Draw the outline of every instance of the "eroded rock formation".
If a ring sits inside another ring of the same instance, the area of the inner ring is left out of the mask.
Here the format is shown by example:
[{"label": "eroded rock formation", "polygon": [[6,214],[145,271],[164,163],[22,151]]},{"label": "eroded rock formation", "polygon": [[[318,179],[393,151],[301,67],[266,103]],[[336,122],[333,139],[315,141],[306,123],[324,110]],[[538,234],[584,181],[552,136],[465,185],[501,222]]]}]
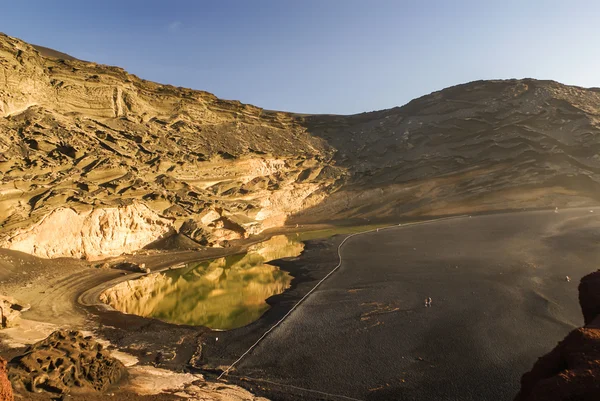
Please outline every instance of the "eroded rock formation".
[{"label": "eroded rock formation", "polygon": [[533,367],[531,371],[523,375],[521,382],[521,390],[515,401],[594,401],[600,399],[600,295],[600,270],[582,278],[579,288],[579,297],[586,325],[573,331],[549,353],[538,360]]},{"label": "eroded rock formation", "polygon": [[[331,190],[343,171],[330,163],[333,151],[324,141],[311,135],[288,114],[264,111],[256,107],[219,99],[209,93],[147,82],[118,68],[70,59],[44,57],[30,45],[0,34],[0,245],[45,257],[104,257],[134,250],[183,227],[182,233],[207,246],[220,245],[223,241],[242,238],[282,224],[290,214],[315,204]],[[319,175],[325,167],[334,172],[326,177]]]},{"label": "eroded rock formation", "polygon": [[101,391],[108,389],[111,385],[119,382],[126,373],[126,369],[120,361],[114,358],[98,343],[90,337],[84,337],[80,332],[63,330],[54,332],[47,338],[29,347],[24,355],[18,357],[9,371],[9,377],[15,387],[23,388],[32,392],[47,391],[55,393],[68,393],[74,389]]}]

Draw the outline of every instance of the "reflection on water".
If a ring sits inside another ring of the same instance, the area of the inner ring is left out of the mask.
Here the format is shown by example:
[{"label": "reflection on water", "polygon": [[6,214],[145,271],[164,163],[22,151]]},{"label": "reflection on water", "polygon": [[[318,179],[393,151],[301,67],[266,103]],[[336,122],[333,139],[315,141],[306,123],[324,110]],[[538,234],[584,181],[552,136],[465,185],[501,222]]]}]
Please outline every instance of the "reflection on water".
[{"label": "reflection on water", "polygon": [[275,236],[269,240],[251,247],[246,254],[227,257],[205,262],[190,263],[184,268],[166,272],[147,275],[139,279],[123,282],[101,294],[102,301],[123,312],[147,317],[151,317],[177,324],[200,325],[215,329],[231,329],[244,326],[258,319],[269,307],[265,301],[269,297],[281,293],[290,286],[292,278],[288,273],[265,263],[280,258],[298,256],[303,249],[303,244],[295,239],[284,236]]}]

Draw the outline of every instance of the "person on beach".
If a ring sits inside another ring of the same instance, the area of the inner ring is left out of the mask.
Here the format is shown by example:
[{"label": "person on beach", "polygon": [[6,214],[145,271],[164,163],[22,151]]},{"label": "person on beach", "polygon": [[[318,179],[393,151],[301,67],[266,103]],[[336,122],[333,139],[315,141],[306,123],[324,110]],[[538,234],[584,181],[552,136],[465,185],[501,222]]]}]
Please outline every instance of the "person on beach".
[{"label": "person on beach", "polygon": [[428,297],[427,300],[428,302],[428,306],[431,306],[432,302],[432,298],[430,297]]},{"label": "person on beach", "polygon": [[565,276],[565,280],[568,282],[572,281],[571,280],[569,276],[567,276],[569,275]]}]

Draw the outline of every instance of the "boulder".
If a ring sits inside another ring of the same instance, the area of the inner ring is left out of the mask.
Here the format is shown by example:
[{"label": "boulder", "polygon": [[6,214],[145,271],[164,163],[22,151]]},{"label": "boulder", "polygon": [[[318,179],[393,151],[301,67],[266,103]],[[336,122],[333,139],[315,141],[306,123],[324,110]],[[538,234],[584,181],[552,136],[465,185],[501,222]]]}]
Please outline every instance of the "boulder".
[{"label": "boulder", "polygon": [[35,392],[45,391],[58,394],[68,393],[75,389],[94,391],[105,391],[112,385],[120,381],[126,374],[126,369],[120,361],[114,358],[110,354],[101,344],[77,331],[60,330],[53,333],[45,339],[29,347],[25,354],[12,360],[9,372],[9,377],[15,388],[21,388],[28,391]]},{"label": "boulder", "polygon": [[583,277],[579,285],[579,300],[582,311],[584,317],[584,321],[586,325],[590,324],[600,313],[600,270]]},{"label": "boulder", "polygon": [[240,226],[226,217],[221,217],[211,222],[208,226],[203,224],[200,219],[189,219],[181,226],[180,233],[190,238],[204,246],[220,247],[225,245],[230,241],[249,237],[243,227]]},{"label": "boulder", "polygon": [[536,362],[531,370],[523,375],[521,382],[521,389],[514,401],[591,401],[600,400],[600,270],[582,278],[579,288],[579,298],[586,325],[573,331],[551,351]]},{"label": "boulder", "polygon": [[5,296],[0,296],[0,328],[5,328],[14,327],[18,325],[21,313],[29,309],[29,305],[23,305],[17,302],[14,298]]},{"label": "boulder", "polygon": [[221,217],[221,215],[216,211],[212,209],[206,209],[200,213],[198,217],[198,218],[203,225],[208,225]]}]

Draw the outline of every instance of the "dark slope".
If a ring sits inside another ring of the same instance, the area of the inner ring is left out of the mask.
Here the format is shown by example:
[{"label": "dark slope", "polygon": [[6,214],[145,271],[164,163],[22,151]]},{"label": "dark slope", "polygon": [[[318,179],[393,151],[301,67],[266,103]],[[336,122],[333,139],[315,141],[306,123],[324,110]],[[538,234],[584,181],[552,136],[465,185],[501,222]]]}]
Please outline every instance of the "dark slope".
[{"label": "dark slope", "polygon": [[301,214],[299,221],[320,220],[329,216],[358,217],[392,216],[402,213],[432,213],[531,207],[578,205],[598,202],[600,198],[600,91],[563,85],[556,82],[526,79],[499,81],[477,81],[445,89],[414,100],[403,107],[351,116],[308,116],[304,121],[310,132],[324,139],[338,151],[335,159],[339,165],[348,168],[351,178],[343,189],[318,206]]}]

